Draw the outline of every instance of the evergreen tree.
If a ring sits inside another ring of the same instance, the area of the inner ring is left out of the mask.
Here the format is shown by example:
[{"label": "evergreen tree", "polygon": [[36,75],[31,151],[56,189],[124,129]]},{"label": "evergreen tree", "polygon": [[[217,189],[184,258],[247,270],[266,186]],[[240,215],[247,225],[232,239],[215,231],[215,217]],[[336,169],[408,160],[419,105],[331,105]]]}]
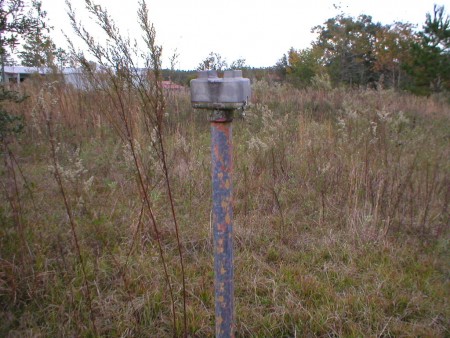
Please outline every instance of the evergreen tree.
[{"label": "evergreen tree", "polygon": [[444,6],[438,6],[434,5],[433,17],[429,12],[426,16],[426,20],[422,30],[418,35],[420,40],[411,46],[412,61],[405,67],[414,80],[413,91],[422,94],[428,94],[450,89],[450,20],[449,16],[445,14]]},{"label": "evergreen tree", "polygon": [[9,53],[8,49],[12,51],[19,45],[21,39],[25,39],[34,33],[38,29],[46,27],[42,17],[30,15],[29,8],[34,9],[40,8],[40,2],[33,0],[31,4],[27,4],[24,0],[0,0],[0,53],[1,71],[0,100],[0,145],[4,147],[7,142],[8,136],[18,133],[21,129],[20,117],[12,115],[4,109],[3,102],[8,101],[17,103],[22,101],[24,97],[5,86],[4,66],[9,62]]},{"label": "evergreen tree", "polygon": [[[5,61],[9,48],[12,52],[19,44],[21,39],[26,39],[38,30],[47,28],[43,20],[45,16],[45,12],[40,11],[41,3],[36,0],[32,0],[31,4],[24,1],[26,0],[0,0],[0,57],[2,78],[2,82],[4,82],[4,69]],[[30,15],[34,11],[41,14],[39,15]],[[39,16],[44,14],[44,17]]]},{"label": "evergreen tree", "polygon": [[[14,66],[18,65],[17,61],[9,51],[5,51],[5,54],[3,56],[3,61],[5,66]],[[0,81],[1,83],[1,79]]]},{"label": "evergreen tree", "polygon": [[27,39],[22,47],[22,51],[19,53],[19,57],[23,66],[34,67],[42,67],[58,65],[62,67],[66,64],[67,60],[66,52],[62,48],[57,48],[50,37],[39,33],[31,36]]},{"label": "evergreen tree", "polygon": [[36,67],[53,66],[57,63],[61,64],[61,62],[64,58],[65,51],[57,48],[48,34],[51,28],[45,24],[46,12],[42,10],[42,5],[40,1],[33,0],[33,6],[35,10],[35,19],[40,20],[42,24],[37,26],[36,29],[30,31],[30,34],[27,34],[25,41],[22,47],[22,51],[18,54],[23,66]]}]

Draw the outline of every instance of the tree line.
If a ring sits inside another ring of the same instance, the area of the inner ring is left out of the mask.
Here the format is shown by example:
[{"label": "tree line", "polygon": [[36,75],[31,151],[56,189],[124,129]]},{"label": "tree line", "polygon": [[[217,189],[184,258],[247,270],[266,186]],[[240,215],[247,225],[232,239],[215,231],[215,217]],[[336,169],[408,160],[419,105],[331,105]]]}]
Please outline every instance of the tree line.
[{"label": "tree line", "polygon": [[421,30],[416,32],[413,24],[398,22],[386,25],[376,22],[368,15],[361,15],[355,18],[342,13],[328,20],[322,25],[316,26],[311,30],[318,35],[309,48],[299,50],[292,48],[279,60],[275,67],[281,78],[299,87],[309,86],[320,80],[326,80],[332,85],[341,85],[406,89],[419,94],[428,94],[450,89],[450,20],[443,6],[435,5],[432,13],[426,14],[426,20]]}]

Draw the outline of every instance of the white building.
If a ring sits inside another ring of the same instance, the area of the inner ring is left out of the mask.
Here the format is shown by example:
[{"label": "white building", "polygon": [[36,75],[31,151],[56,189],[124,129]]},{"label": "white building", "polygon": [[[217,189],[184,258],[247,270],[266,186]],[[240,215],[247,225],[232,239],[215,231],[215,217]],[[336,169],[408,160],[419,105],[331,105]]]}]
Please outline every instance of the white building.
[{"label": "white building", "polygon": [[[42,76],[48,75],[53,73],[53,70],[51,68],[43,67],[36,67],[14,66],[5,66],[4,69],[5,77],[5,81],[11,83],[16,83],[18,84],[22,82],[27,78],[33,75],[38,74]],[[62,73],[65,83],[70,84],[78,88],[84,88],[85,84],[83,80],[82,70],[78,68],[64,68],[61,73]]]}]

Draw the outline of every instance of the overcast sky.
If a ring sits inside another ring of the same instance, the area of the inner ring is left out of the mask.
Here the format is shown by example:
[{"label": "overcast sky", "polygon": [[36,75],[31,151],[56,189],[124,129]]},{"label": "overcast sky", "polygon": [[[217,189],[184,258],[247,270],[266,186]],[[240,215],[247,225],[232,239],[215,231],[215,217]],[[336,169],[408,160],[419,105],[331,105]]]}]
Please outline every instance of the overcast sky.
[{"label": "overcast sky", "polygon": [[[156,28],[158,44],[163,45],[163,67],[170,67],[169,58],[176,51],[179,55],[177,69],[194,69],[212,51],[219,53],[230,63],[239,58],[245,58],[247,65],[255,67],[274,65],[290,47],[299,49],[308,47],[315,36],[311,32],[312,27],[323,24],[327,19],[336,16],[339,12],[332,4],[340,4],[342,11],[352,16],[363,14],[371,15],[373,20],[386,24],[396,21],[407,22],[422,26],[427,12],[432,12],[434,3],[445,5],[447,14],[450,5],[447,1],[423,0],[315,0],[311,1],[289,0],[165,0],[146,0],[150,10],[150,17]],[[138,0],[90,0],[108,9],[108,10],[125,35],[140,38],[141,34],[137,22]],[[47,11],[50,24],[56,27],[53,36],[58,46],[65,47],[66,43],[61,31],[71,36],[73,31],[68,21],[66,4],[64,0],[42,0],[43,8]],[[70,0],[80,20],[87,24],[91,20],[84,10],[84,0]]]}]

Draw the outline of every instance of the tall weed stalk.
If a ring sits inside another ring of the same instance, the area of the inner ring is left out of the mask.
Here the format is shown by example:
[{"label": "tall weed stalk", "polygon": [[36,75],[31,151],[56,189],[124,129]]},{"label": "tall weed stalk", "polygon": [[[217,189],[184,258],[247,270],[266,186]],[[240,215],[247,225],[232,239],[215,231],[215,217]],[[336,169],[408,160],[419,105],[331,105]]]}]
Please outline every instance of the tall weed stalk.
[{"label": "tall weed stalk", "polygon": [[[149,191],[152,182],[151,171],[141,151],[138,139],[151,144],[161,164],[174,226],[182,280],[183,310],[183,332],[187,336],[186,295],[186,285],[182,247],[171,185],[166,151],[164,144],[164,123],[165,101],[161,81],[161,56],[162,48],[156,44],[155,29],[148,16],[148,8],[145,1],[140,1],[138,13],[138,18],[144,35],[145,51],[139,50],[137,41],[131,42],[129,38],[124,38],[121,34],[106,10],[90,1],[86,0],[86,9],[96,18],[97,22],[107,36],[109,41],[105,47],[96,42],[89,32],[77,23],[75,13],[68,0],[69,16],[76,34],[85,42],[90,52],[95,58],[98,64],[98,69],[94,69],[83,53],[76,53],[72,43],[72,51],[87,73],[95,90],[109,97],[111,105],[103,111],[131,152],[140,191],[150,217],[162,264],[167,287],[170,295],[174,335],[177,331],[176,304],[172,282],[162,242],[161,233],[153,207]],[[138,68],[139,60],[144,60],[144,68]]]}]

